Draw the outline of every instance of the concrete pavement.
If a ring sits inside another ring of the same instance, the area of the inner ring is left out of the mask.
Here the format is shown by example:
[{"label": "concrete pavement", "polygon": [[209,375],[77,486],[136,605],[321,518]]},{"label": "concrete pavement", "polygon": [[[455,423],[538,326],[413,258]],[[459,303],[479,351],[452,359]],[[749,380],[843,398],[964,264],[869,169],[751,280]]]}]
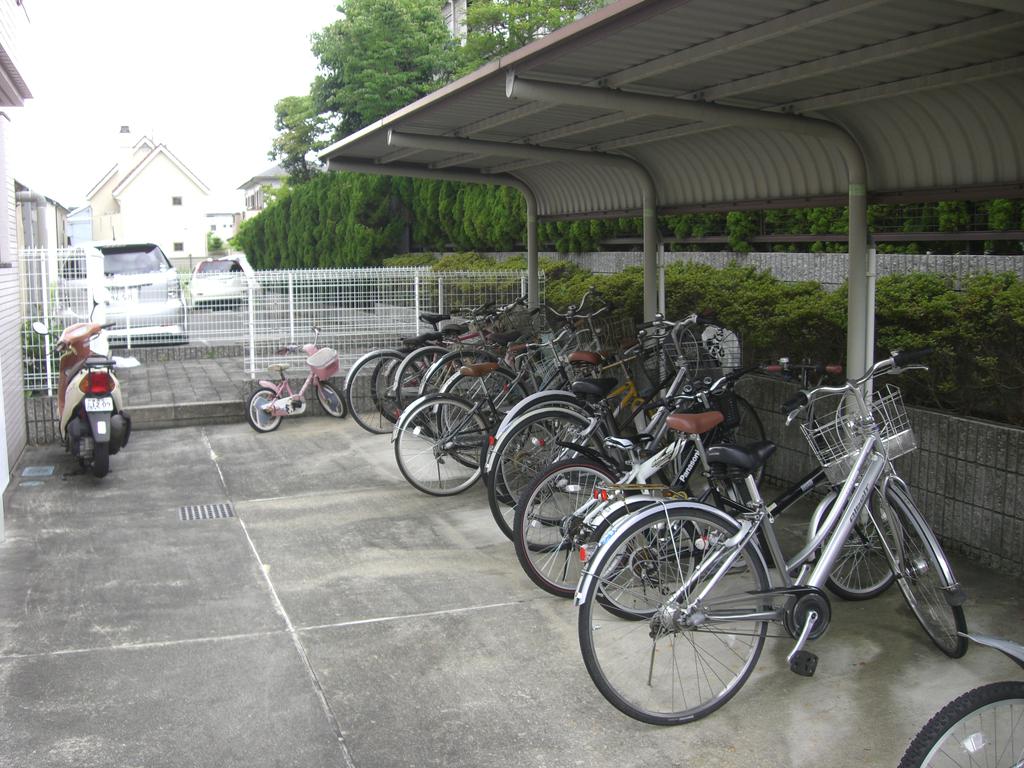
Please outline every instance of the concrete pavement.
[{"label": "concrete pavement", "polygon": [[[812,647],[821,659],[815,678],[798,678],[784,664],[791,640],[770,640],[751,680],[726,707],[697,724],[665,729],[633,722],[608,705],[591,683],[580,659],[573,606],[537,590],[519,568],[512,546],[496,529],[479,488],[450,499],[427,498],[406,485],[395,466],[388,437],[367,435],[352,422],[306,416],[285,421],[277,432],[262,436],[240,423],[137,432],[103,481],[79,474],[57,445],[28,448],[6,498],[7,538],[0,551],[0,766],[217,766],[354,766],[589,766],[894,766],[916,730],[945,702],[979,683],[1020,677],[1020,670],[999,654],[975,645],[962,660],[950,661],[933,648],[895,591],[862,604],[833,600],[834,624]],[[1022,639],[1024,585],[957,559],[958,573],[968,592],[969,629]],[[235,517],[182,522],[181,506],[226,503],[232,504]],[[28,467],[56,467],[51,476],[22,475]],[[785,522],[797,534],[801,520]]]}]

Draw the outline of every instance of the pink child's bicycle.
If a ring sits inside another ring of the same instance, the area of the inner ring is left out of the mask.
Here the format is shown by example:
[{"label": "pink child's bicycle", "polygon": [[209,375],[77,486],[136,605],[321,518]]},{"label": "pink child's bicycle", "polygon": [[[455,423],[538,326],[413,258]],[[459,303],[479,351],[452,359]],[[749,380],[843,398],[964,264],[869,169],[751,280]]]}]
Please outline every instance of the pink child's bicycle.
[{"label": "pink child's bicycle", "polygon": [[[270,364],[267,369],[280,374],[280,381],[260,380],[259,386],[249,398],[246,411],[248,422],[257,432],[271,432],[279,426],[283,417],[303,414],[306,407],[305,394],[311,383],[315,386],[317,398],[325,413],[336,418],[343,418],[347,413],[347,407],[344,400],[335,387],[326,381],[339,372],[339,356],[333,348],[317,348],[316,342],[321,330],[314,326],[314,342],[300,347],[307,357],[306,362],[309,372],[301,388],[296,394],[284,374],[291,366],[285,363]],[[294,352],[299,348],[295,345],[289,345],[284,351]]]}]

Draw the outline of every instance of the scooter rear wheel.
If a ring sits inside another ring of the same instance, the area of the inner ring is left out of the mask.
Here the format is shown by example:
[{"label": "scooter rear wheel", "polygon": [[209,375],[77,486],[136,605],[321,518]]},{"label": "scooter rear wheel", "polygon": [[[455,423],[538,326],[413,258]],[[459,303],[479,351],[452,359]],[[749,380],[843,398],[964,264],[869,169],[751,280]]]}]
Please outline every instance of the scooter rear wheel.
[{"label": "scooter rear wheel", "polygon": [[274,431],[281,423],[283,417],[272,415],[263,408],[277,399],[276,391],[267,387],[261,387],[252,393],[247,402],[246,415],[250,426],[257,431],[262,433]]},{"label": "scooter rear wheel", "polygon": [[109,471],[109,443],[100,443],[96,442],[94,445],[93,460],[91,466],[91,471],[94,477],[101,478],[107,475]]}]

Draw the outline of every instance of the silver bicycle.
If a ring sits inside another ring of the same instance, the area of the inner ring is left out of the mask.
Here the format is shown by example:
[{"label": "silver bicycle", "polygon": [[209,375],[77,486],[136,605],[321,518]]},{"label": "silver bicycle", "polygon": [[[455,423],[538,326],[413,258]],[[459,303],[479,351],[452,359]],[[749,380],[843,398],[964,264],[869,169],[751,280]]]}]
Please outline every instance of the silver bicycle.
[{"label": "silver bicycle", "polygon": [[616,523],[606,532],[582,574],[574,599],[580,607],[578,630],[584,662],[599,691],[616,707],[637,720],[660,725],[687,723],[712,713],[737,693],[753,671],[771,627],[781,627],[778,636],[796,639],[788,660],[792,672],[812,676],[818,659],[805,645],[823,634],[830,623],[831,605],[823,588],[855,527],[873,529],[910,608],[935,645],[954,659],[966,653],[964,596],[947,559],[891,460],[916,447],[898,389],[872,387],[874,378],[916,367],[927,352],[908,352],[876,363],[866,375],[843,385],[803,391],[785,406],[790,422],[813,403],[815,417],[801,428],[828,477],[841,485],[835,500],[801,551],[787,560],[779,545],[771,515],[752,476],[774,450],[770,442],[749,449],[724,444],[708,448],[707,459],[715,478],[733,489],[720,508],[692,501],[660,501]]}]

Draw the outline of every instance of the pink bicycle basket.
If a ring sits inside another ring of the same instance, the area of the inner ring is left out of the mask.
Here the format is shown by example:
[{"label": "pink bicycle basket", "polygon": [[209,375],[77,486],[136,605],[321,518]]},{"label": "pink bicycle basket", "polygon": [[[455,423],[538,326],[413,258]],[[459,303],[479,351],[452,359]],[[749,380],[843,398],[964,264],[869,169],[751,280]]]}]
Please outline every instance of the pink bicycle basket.
[{"label": "pink bicycle basket", "polygon": [[317,378],[321,380],[326,380],[337,374],[340,368],[338,355],[336,351],[330,348],[322,348],[313,355],[307,358],[306,363]]}]

